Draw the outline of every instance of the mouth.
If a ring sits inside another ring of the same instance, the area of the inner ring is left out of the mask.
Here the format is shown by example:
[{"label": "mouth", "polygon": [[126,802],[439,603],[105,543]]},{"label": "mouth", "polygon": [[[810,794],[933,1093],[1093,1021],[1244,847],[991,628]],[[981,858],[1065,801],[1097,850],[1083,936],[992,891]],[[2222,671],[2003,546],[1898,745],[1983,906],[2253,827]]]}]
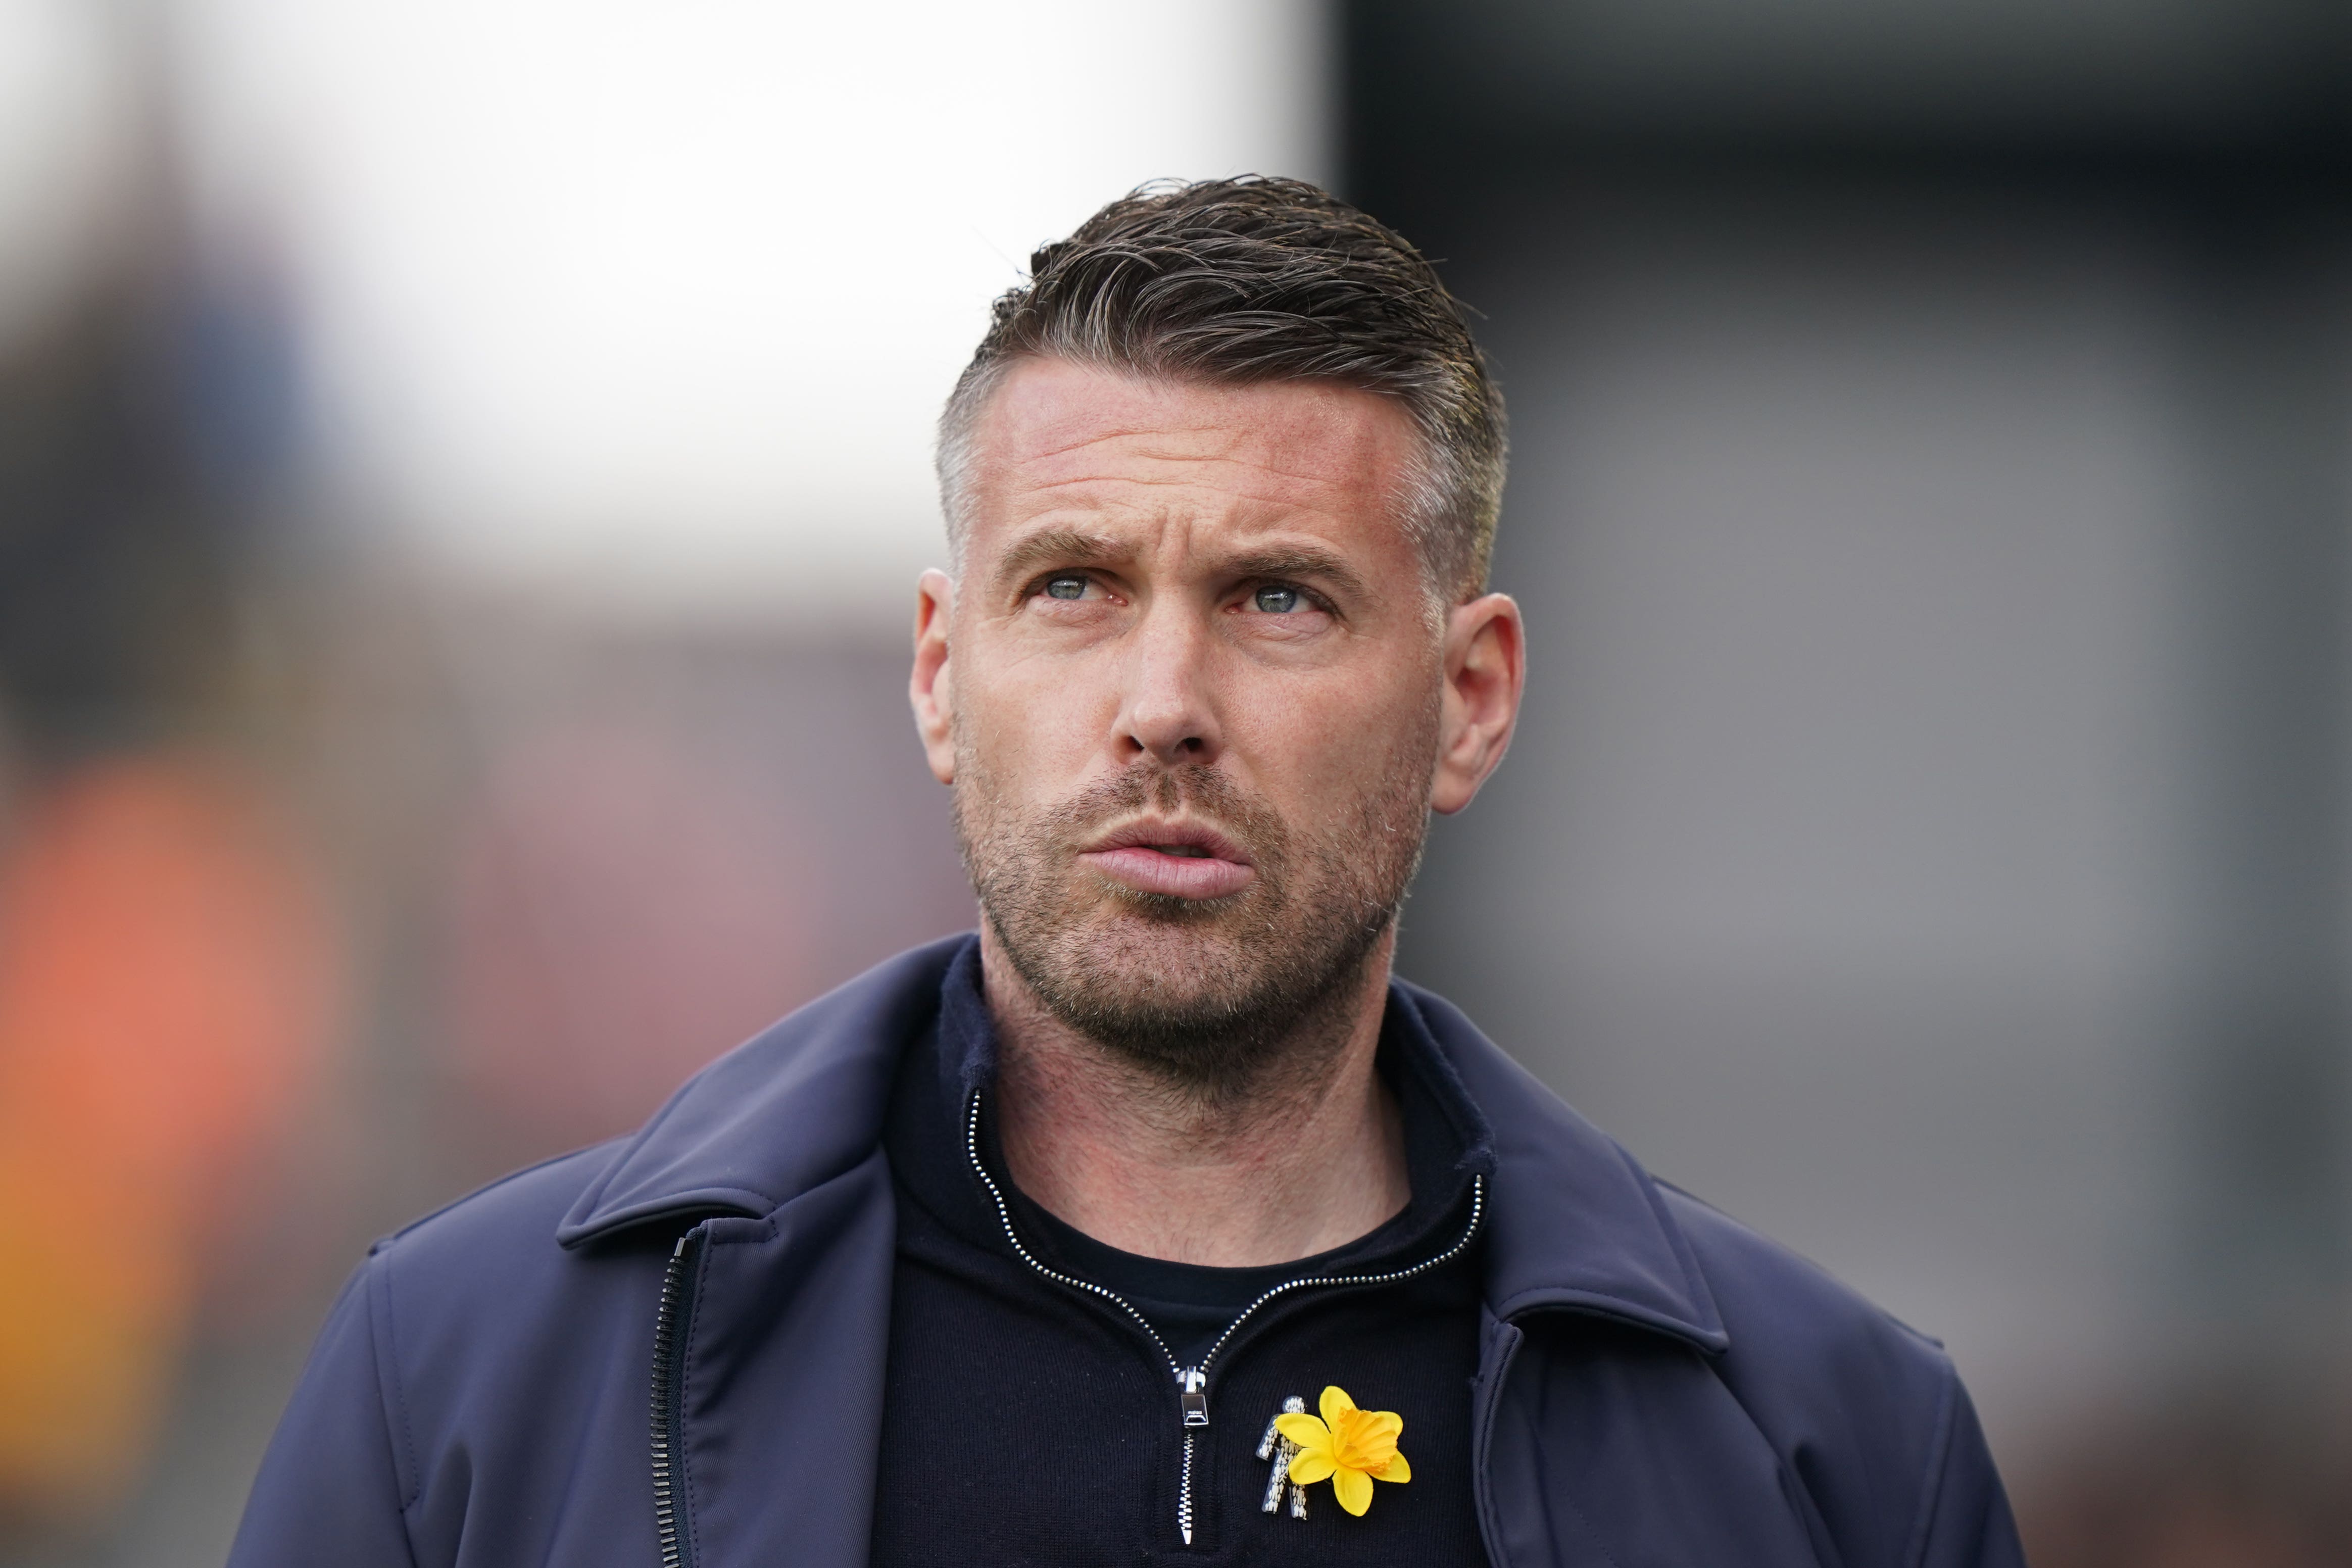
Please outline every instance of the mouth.
[{"label": "mouth", "polygon": [[1080,854],[1081,860],[1108,879],[1138,891],[1189,900],[1212,900],[1237,894],[1255,878],[1256,872],[1240,848],[1225,837],[1202,824],[1147,819],[1129,823],[1102,836]]}]

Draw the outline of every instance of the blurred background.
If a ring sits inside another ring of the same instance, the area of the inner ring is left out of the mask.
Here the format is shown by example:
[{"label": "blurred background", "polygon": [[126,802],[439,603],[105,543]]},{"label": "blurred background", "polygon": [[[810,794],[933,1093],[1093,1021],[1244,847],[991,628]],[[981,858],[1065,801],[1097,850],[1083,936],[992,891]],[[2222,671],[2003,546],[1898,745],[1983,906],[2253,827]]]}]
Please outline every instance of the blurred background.
[{"label": "blurred background", "polygon": [[1330,182],[1419,242],[1472,305],[1512,404],[1516,460],[1496,574],[1533,622],[1531,703],[1512,761],[1471,813],[1441,824],[1407,922],[1403,971],[1440,988],[1662,1174],[1798,1247],[1949,1345],[1976,1393],[2042,1565],[2352,1563],[2352,10],[2326,0],[1010,0],[993,7],[624,0],[0,0],[0,1563],[15,1568],[216,1563],[319,1317],[368,1239],[516,1164],[629,1128],[687,1073],[785,1009],[972,912],[902,700],[911,575],[939,557],[929,426],[986,314],[1034,247],[1144,178],[1283,171]]}]

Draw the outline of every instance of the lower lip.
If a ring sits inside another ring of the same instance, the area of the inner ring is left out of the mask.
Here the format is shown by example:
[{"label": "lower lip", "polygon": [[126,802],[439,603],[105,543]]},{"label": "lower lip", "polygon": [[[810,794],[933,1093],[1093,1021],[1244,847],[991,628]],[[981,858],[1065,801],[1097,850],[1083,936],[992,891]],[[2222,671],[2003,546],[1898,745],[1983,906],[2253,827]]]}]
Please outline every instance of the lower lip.
[{"label": "lower lip", "polygon": [[1095,870],[1138,891],[1189,899],[1209,900],[1229,896],[1246,887],[1255,879],[1255,869],[1244,864],[1212,857],[1179,857],[1141,846],[1084,853],[1080,858]]}]

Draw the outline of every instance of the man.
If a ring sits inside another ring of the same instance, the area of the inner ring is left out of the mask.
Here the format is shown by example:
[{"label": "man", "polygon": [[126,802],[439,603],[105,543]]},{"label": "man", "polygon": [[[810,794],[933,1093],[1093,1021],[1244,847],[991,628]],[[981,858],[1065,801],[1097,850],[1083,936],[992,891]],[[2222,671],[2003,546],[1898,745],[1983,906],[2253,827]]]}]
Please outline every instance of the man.
[{"label": "man", "polygon": [[1005,297],[943,417],[940,457],[952,569],[919,584],[911,699],[930,767],[946,784],[983,919],[979,932],[907,953],[796,1014],[697,1077],[638,1134],[523,1172],[379,1244],[335,1310],[258,1479],[233,1562],[365,1565],[1335,1563],[1956,1568],[2021,1561],[2004,1499],[1968,1401],[1941,1352],[1790,1255],[1647,1175],[1439,999],[1390,977],[1397,920],[1430,814],[1465,807],[1509,742],[1524,672],[1519,608],[1484,585],[1504,474],[1502,404],[1456,306],[1416,252],[1367,216],[1297,182],[1242,179],[1137,194],[1034,257],[1032,282]]}]

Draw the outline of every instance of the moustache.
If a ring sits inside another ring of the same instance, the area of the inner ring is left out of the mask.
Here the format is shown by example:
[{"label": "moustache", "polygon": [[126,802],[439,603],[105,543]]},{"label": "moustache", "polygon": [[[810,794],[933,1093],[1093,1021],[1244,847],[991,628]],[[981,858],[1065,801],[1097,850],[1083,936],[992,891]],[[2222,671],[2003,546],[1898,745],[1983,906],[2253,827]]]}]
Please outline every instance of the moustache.
[{"label": "moustache", "polygon": [[1289,837],[1286,824],[1272,807],[1254,798],[1212,764],[1188,764],[1175,768],[1143,763],[1090,785],[1049,809],[1045,818],[1056,839],[1070,847],[1089,840],[1105,822],[1150,808],[1171,816],[1182,811],[1215,826],[1248,853],[1263,872],[1278,864]]}]

